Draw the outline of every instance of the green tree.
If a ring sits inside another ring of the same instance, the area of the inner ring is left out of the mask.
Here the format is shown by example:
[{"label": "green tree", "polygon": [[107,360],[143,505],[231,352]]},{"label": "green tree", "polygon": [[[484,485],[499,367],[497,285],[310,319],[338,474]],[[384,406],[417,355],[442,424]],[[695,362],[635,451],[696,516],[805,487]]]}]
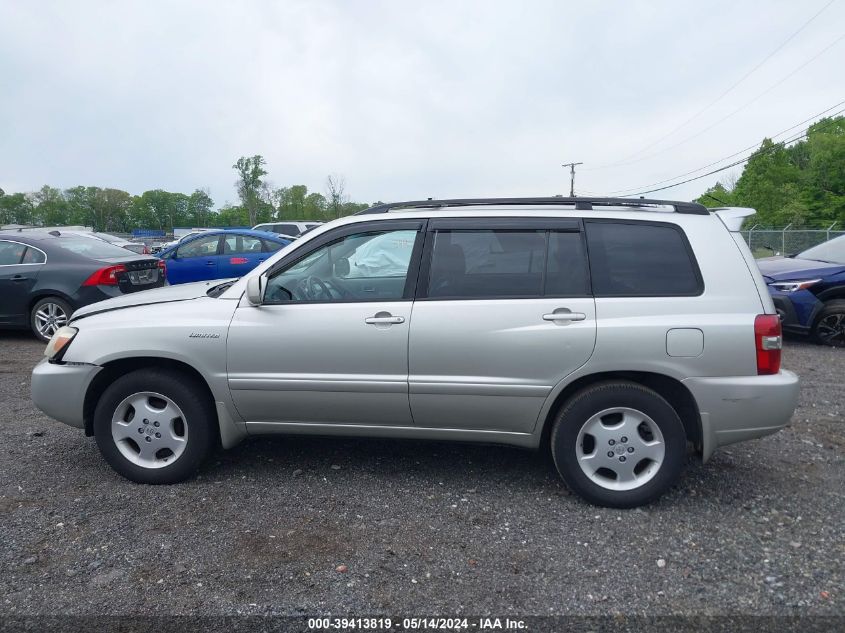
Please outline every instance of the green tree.
[{"label": "green tree", "polygon": [[43,226],[60,226],[68,224],[69,214],[68,204],[61,190],[45,185],[40,190],[32,195],[32,200],[35,207],[34,212],[34,216],[38,219],[38,223]]},{"label": "green tree", "polygon": [[750,158],[734,188],[724,187],[718,183],[697,200],[708,206],[722,206],[709,196],[716,197],[732,205],[754,207],[758,214],[750,222],[773,226],[828,226],[835,221],[845,225],[845,117],[819,120],[809,128],[806,140],[786,147],[767,138]]},{"label": "green tree", "polygon": [[207,227],[212,214],[214,202],[206,190],[196,189],[191,195],[188,200],[188,205],[187,209],[190,220],[190,224],[195,227]]},{"label": "green tree", "polygon": [[232,167],[238,172],[238,178],[236,188],[243,207],[248,211],[249,226],[253,226],[258,223],[260,210],[269,205],[263,197],[266,191],[266,186],[262,179],[268,172],[263,168],[267,161],[260,155],[255,155],[251,157],[240,157]]},{"label": "green tree", "polygon": [[31,224],[33,220],[33,205],[27,196],[23,193],[16,193],[14,194],[6,194],[0,198],[0,224]]},{"label": "green tree", "polygon": [[735,206],[734,196],[733,192],[720,182],[718,182],[712,187],[694,201],[708,207]]}]

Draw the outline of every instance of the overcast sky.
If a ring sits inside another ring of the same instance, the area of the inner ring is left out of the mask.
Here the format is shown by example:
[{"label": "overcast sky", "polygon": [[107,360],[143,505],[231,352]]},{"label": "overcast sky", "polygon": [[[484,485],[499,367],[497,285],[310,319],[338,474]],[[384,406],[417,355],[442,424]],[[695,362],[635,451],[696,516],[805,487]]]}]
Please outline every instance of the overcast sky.
[{"label": "overcast sky", "polygon": [[[793,72],[845,34],[845,0],[835,2],[781,50],[715,105],[663,141],[655,143],[737,82],[825,5],[829,0],[656,2],[492,1],[186,2],[39,2],[0,0],[0,185],[7,193],[34,190],[46,184],[64,188],[81,184],[114,187],[136,194],[155,188],[186,192],[207,187],[218,206],[235,199],[233,162],[241,155],[263,154],[274,186],[302,184],[323,191],[327,173],[343,174],[352,200],[363,201],[469,196],[546,195],[568,192],[569,179],[562,162],[583,161],[576,179],[576,193],[604,193],[663,181],[741,150],[845,100],[845,41],[841,40],[797,72]],[[654,195],[689,200],[717,181],[715,176]],[[707,127],[750,102],[745,108],[703,133]],[[634,158],[645,159],[609,168],[597,167]]]}]

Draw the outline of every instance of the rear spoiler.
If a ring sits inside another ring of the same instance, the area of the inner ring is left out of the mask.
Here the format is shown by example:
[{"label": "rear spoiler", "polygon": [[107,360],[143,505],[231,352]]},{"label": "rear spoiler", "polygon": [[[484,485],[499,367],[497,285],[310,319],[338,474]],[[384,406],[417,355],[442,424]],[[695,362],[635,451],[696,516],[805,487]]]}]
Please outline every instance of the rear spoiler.
[{"label": "rear spoiler", "polygon": [[709,210],[719,217],[728,230],[732,232],[736,232],[740,230],[744,220],[756,214],[756,210],[752,208],[736,207],[724,207],[720,208],[713,208]]}]

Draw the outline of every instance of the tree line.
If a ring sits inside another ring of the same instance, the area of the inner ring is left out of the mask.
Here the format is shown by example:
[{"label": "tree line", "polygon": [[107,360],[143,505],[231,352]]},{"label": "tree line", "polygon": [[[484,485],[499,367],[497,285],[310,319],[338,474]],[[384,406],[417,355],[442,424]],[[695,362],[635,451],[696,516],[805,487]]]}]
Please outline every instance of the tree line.
[{"label": "tree line", "polygon": [[810,126],[805,139],[789,146],[766,139],[750,158],[739,177],[731,181],[717,183],[696,200],[708,207],[739,206],[756,208],[757,214],[748,222],[770,227],[784,227],[791,224],[793,228],[826,228],[836,221],[840,229],[845,227],[845,116],[821,120]]},{"label": "tree line", "polygon": [[189,194],[156,189],[133,195],[120,189],[83,186],[61,189],[45,185],[39,191],[24,193],[7,193],[0,189],[0,225],[15,224],[38,226],[55,226],[76,225],[89,226],[98,231],[130,233],[133,229],[157,229],[171,232],[174,227],[200,227],[253,226],[259,223],[277,220],[309,220],[326,221],[354,213],[371,205],[351,201],[345,190],[345,182],[342,176],[331,175],[327,178],[325,193],[311,191],[304,185],[273,188],[266,179],[266,161],[261,155],[239,158],[233,166],[237,174],[236,188],[240,204],[225,204],[217,210],[208,191],[200,188]]}]

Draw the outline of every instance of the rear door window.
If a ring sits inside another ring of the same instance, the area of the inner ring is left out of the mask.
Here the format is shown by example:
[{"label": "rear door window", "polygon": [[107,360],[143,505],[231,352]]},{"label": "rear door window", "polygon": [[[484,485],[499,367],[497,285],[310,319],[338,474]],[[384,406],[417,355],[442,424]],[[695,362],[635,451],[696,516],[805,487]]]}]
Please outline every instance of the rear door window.
[{"label": "rear door window", "polygon": [[428,293],[429,298],[488,298],[541,296],[542,292],[546,245],[546,232],[538,230],[447,230],[434,232],[434,237]]},{"label": "rear door window", "polygon": [[4,241],[0,241],[0,265],[15,265],[21,263],[22,258],[27,247],[23,244],[15,242]]},{"label": "rear door window", "polygon": [[549,222],[534,219],[527,222],[491,221],[490,228],[455,228],[448,226],[435,230],[430,237],[432,241],[430,267],[426,296],[435,299],[453,298],[480,299],[549,297],[581,297],[590,295],[587,259],[579,221]]},{"label": "rear door window", "polygon": [[693,296],[703,293],[703,281],[687,240],[681,229],[674,225],[637,222],[619,222],[585,221],[593,294],[598,297],[627,296]]},{"label": "rear door window", "polygon": [[258,253],[262,252],[262,240],[256,237],[232,234],[225,236],[223,243],[223,255],[236,254],[245,254]]},{"label": "rear door window", "polygon": [[187,258],[209,256],[217,255],[219,239],[218,235],[203,237],[194,239],[179,247],[176,257],[180,258]]},{"label": "rear door window", "polygon": [[26,251],[23,258],[22,263],[27,264],[40,264],[46,262],[46,257],[44,253],[38,249],[29,246]]}]

